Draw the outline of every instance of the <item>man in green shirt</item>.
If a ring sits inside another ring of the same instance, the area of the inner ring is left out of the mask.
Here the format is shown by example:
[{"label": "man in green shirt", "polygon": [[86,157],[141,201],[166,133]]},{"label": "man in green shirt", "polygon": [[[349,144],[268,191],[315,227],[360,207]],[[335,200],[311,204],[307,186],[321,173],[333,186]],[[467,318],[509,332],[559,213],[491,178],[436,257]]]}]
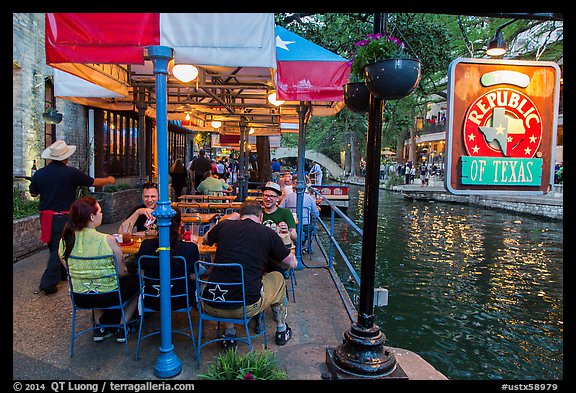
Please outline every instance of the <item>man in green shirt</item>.
[{"label": "man in green shirt", "polygon": [[[289,237],[293,244],[297,240],[296,223],[291,210],[287,208],[278,207],[278,200],[282,193],[281,187],[277,183],[269,181],[262,189],[262,205],[263,213],[262,224],[271,228],[284,238],[281,234],[286,233]],[[236,220],[240,219],[239,213],[234,212],[222,217],[221,219],[225,219]]]},{"label": "man in green shirt", "polygon": [[296,224],[294,218],[290,209],[278,207],[278,200],[282,193],[281,187],[277,183],[269,181],[262,189],[263,193],[262,195],[263,215],[262,223],[281,233],[289,233],[291,241],[294,243],[297,239]]},{"label": "man in green shirt", "polygon": [[218,177],[218,173],[211,171],[207,171],[205,175],[205,179],[197,186],[196,191],[201,193],[205,195],[222,195],[226,192],[232,192],[232,186],[228,184],[223,180]]}]

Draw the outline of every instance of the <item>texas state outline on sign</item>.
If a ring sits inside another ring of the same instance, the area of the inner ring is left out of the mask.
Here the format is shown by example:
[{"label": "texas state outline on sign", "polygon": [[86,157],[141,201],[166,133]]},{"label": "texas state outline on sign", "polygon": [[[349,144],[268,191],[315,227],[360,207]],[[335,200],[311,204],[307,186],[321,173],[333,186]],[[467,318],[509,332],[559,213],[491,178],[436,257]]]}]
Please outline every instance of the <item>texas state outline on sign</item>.
[{"label": "texas state outline on sign", "polygon": [[472,156],[507,157],[527,158],[534,157],[541,142],[542,132],[541,118],[536,107],[529,97],[516,90],[508,89],[497,89],[488,92],[481,96],[469,107],[463,131],[464,143],[467,153]]}]

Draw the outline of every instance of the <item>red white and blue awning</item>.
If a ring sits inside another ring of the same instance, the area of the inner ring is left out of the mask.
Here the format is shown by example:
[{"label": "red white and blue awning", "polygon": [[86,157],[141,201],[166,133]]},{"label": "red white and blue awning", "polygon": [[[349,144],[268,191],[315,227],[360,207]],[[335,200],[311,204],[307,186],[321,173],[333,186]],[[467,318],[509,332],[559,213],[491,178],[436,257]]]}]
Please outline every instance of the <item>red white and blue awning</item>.
[{"label": "red white and blue awning", "polygon": [[343,85],[348,82],[350,71],[348,60],[280,26],[275,26],[276,66],[277,70],[276,77],[277,97],[284,100],[299,101],[343,101]]},{"label": "red white and blue awning", "polygon": [[[188,122],[187,127],[196,131],[214,131],[209,125],[211,119],[221,120],[223,124],[218,133],[239,133],[238,121],[244,112],[249,118],[249,127],[254,127],[257,135],[284,132],[298,132],[298,115],[295,109],[299,101],[312,101],[312,116],[328,116],[338,112],[343,106],[342,85],[348,81],[349,68],[345,59],[281,27],[274,27],[274,13],[244,13],[240,14],[218,13],[196,13],[174,14],[150,13],[47,13],[46,18],[46,63],[54,68],[55,93],[57,97],[81,104],[112,110],[132,110],[137,86],[150,86],[154,84],[153,66],[146,53],[148,47],[160,45],[173,48],[174,64],[192,64],[200,66],[200,77],[193,83],[183,84],[170,75],[168,79],[168,119]],[[270,107],[266,99],[269,89],[276,89],[279,98],[286,100],[286,104],[278,108]],[[203,98],[182,103],[184,94]],[[155,118],[155,106],[149,105],[146,114]],[[192,114],[191,120],[185,119],[187,113]],[[220,98],[221,93],[226,92],[226,98]]]}]

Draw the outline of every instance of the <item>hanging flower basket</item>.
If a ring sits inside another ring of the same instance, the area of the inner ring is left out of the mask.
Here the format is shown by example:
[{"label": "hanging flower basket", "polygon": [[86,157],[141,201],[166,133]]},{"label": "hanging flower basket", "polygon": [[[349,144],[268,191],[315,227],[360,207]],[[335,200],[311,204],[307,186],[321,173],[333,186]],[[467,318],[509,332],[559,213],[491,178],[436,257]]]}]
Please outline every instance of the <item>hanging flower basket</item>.
[{"label": "hanging flower basket", "polygon": [[42,116],[43,116],[43,120],[47,123],[52,124],[58,124],[62,121],[63,115],[60,113],[55,109],[50,107],[47,110]]},{"label": "hanging flower basket", "polygon": [[365,75],[365,82],[369,91],[377,97],[385,100],[400,99],[406,97],[411,94],[418,85],[421,73],[421,64],[419,60],[402,58],[390,59],[382,60],[366,65],[364,69]]},{"label": "hanging flower basket", "polygon": [[370,93],[365,83],[363,82],[349,82],[343,86],[344,101],[347,107],[351,110],[356,113],[363,114],[367,113],[369,109],[369,99]]}]

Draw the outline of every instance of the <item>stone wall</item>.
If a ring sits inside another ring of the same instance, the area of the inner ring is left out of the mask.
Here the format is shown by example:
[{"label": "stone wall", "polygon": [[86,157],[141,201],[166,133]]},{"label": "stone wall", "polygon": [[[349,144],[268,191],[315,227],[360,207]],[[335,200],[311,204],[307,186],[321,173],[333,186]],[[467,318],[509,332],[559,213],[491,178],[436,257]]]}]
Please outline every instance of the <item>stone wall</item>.
[{"label": "stone wall", "polygon": [[139,189],[130,189],[111,193],[105,192],[95,192],[91,195],[98,200],[103,211],[103,219],[102,223],[105,224],[112,223],[124,220],[134,208],[142,203],[141,193]]},{"label": "stone wall", "polygon": [[[39,169],[45,166],[46,161],[40,157],[43,150],[47,147],[45,141],[45,124],[42,118],[42,114],[45,109],[45,86],[53,77],[54,69],[46,64],[44,35],[45,25],[45,13],[13,13],[13,140],[13,155],[12,163],[14,176],[29,176],[34,159]],[[64,139],[67,144],[77,146],[77,151],[70,159],[69,165],[81,169],[84,173],[88,173],[88,164],[86,159],[90,151],[88,136],[88,122],[87,111],[84,106],[56,97],[56,106],[59,112],[63,114],[63,121],[56,126],[56,140]],[[27,190],[28,183],[20,181],[17,185]]]},{"label": "stone wall", "polygon": [[40,219],[38,214],[33,216],[25,217],[17,220],[13,220],[13,262],[27,255],[47,247],[48,246],[40,241]]}]

